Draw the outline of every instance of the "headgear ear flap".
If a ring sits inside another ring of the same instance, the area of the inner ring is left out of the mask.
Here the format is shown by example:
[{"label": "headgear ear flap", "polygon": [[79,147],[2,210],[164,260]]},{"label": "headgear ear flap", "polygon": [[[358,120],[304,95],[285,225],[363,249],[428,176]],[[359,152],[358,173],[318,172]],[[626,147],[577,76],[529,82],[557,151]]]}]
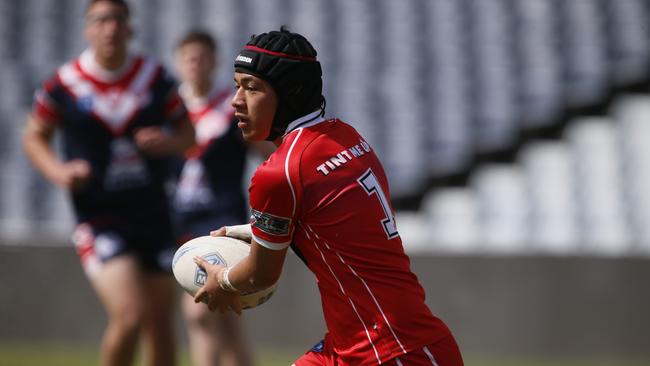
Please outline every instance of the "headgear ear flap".
[{"label": "headgear ear flap", "polygon": [[283,27],[278,31],[273,31],[254,36],[251,39],[235,59],[235,70],[241,72],[255,75],[269,82],[274,89],[278,97],[278,105],[271,129],[270,135],[266,138],[271,141],[284,134],[289,123],[298,118],[319,109],[324,108],[324,98],[322,94],[322,72],[320,63],[316,60],[317,52],[313,47],[302,35],[290,32]]}]

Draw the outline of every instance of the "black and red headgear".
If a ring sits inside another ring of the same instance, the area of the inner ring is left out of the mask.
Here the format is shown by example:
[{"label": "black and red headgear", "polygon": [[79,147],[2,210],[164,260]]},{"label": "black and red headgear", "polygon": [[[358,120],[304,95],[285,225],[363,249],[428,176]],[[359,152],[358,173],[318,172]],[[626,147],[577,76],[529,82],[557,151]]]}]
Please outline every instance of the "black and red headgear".
[{"label": "black and red headgear", "polygon": [[322,94],[322,72],[320,64],[316,58],[317,52],[306,38],[299,34],[290,32],[283,27],[278,31],[273,31],[253,36],[236,58],[234,64],[236,72],[240,72],[255,75],[269,82],[278,96],[278,104],[268,140],[274,140],[279,136],[283,135],[289,123],[303,116],[320,109],[324,114],[324,98]]}]

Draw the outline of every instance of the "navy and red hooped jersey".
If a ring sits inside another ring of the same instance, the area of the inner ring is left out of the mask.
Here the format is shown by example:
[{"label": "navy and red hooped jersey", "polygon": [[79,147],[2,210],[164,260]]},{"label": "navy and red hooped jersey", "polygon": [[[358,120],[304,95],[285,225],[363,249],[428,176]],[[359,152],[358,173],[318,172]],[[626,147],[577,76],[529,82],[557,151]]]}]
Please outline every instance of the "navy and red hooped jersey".
[{"label": "navy and red hooped jersey", "polygon": [[94,55],[91,50],[85,50],[80,57],[61,66],[52,78],[44,82],[42,88],[37,90],[32,113],[43,122],[57,127],[62,133],[62,147],[65,160],[84,159],[90,163],[92,170],[91,180],[82,190],[73,194],[73,202],[79,220],[85,220],[138,207],[144,210],[149,206],[158,208],[165,199],[164,181],[171,172],[168,158],[152,158],[144,155],[136,147],[133,137],[138,128],[149,126],[159,126],[167,128],[187,118],[187,112],[177,91],[177,84],[157,61],[132,54],[123,68],[113,73],[103,69],[94,61]]},{"label": "navy and red hooped jersey", "polygon": [[272,156],[256,170],[249,189],[252,212],[251,222],[254,240],[267,248],[278,250],[291,246],[316,276],[328,331],[326,342],[330,342],[342,365],[377,365],[448,336],[450,332],[443,322],[433,315],[425,303],[425,294],[416,276],[410,269],[410,261],[404,251],[392,212],[387,179],[381,164],[370,145],[349,125],[337,119],[324,120],[315,112],[291,123],[281,144]]},{"label": "navy and red hooped jersey", "polygon": [[[231,105],[233,91],[231,87],[220,88],[215,84],[206,97],[196,97],[184,83],[178,90],[189,112],[190,119],[196,131],[196,145],[186,153],[186,159],[180,175],[174,202],[178,211],[189,218],[193,215],[210,215],[216,220],[217,216],[238,217],[245,218],[246,202],[242,187],[246,159],[247,147],[234,117],[234,109]],[[220,223],[214,223],[216,228]]]}]

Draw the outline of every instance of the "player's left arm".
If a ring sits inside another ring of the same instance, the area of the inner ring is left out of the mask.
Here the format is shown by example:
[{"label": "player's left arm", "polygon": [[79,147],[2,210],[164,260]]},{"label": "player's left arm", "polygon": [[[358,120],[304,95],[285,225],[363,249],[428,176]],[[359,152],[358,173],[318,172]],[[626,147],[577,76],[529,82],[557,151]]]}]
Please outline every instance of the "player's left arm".
[{"label": "player's left arm", "polygon": [[188,112],[178,92],[177,82],[162,68],[161,77],[158,84],[161,89],[165,90],[166,95],[161,103],[158,107],[162,109],[165,118],[168,122],[164,127],[160,125],[144,127],[137,130],[134,134],[134,140],[139,149],[145,154],[154,157],[158,157],[182,154],[195,143],[195,131],[189,117]]},{"label": "player's left arm", "polygon": [[149,156],[157,156],[157,157],[177,154],[181,154],[194,144],[195,140],[195,130],[188,118],[183,118],[172,125],[171,131],[167,131],[161,127],[157,126],[144,127],[137,130],[134,136],[135,141],[139,149]]}]

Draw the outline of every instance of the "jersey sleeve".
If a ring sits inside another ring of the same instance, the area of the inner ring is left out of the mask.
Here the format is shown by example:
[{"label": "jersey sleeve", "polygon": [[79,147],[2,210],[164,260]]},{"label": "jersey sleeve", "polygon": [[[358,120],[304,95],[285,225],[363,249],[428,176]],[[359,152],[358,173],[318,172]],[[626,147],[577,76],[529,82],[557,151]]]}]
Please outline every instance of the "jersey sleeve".
[{"label": "jersey sleeve", "polygon": [[60,124],[62,117],[61,108],[55,97],[56,92],[60,87],[60,83],[56,76],[45,81],[35,93],[32,108],[32,115],[41,121],[48,124],[56,125]]},{"label": "jersey sleeve", "polygon": [[278,157],[272,155],[270,159],[259,167],[252,179],[249,191],[251,210],[251,223],[253,239],[261,245],[272,250],[281,250],[290,246],[296,222],[295,213],[297,204],[295,191],[283,164],[279,161]]}]

